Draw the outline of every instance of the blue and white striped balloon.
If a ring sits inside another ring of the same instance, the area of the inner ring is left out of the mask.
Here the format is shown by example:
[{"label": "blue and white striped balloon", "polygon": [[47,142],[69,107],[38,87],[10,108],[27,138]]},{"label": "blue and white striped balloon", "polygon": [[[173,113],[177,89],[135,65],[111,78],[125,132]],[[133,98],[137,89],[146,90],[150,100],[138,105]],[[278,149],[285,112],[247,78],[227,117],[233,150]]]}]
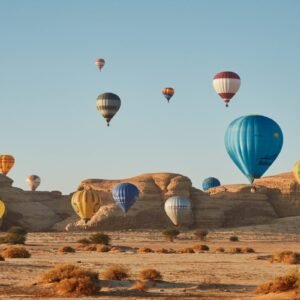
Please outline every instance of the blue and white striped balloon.
[{"label": "blue and white striped balloon", "polygon": [[124,213],[128,213],[127,212],[132,205],[138,200],[139,196],[139,192],[138,188],[134,185],[130,183],[121,183],[114,187],[112,192],[113,198],[116,204],[121,208]]}]

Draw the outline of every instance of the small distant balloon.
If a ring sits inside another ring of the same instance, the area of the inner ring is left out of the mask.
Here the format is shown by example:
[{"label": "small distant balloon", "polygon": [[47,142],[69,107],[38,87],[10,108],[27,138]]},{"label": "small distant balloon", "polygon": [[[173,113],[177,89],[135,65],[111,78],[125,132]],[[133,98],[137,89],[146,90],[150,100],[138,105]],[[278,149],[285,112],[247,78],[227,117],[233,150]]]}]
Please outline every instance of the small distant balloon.
[{"label": "small distant balloon", "polygon": [[172,87],[166,87],[162,89],[162,93],[167,100],[169,102],[173,95],[174,95],[175,91]]},{"label": "small distant balloon", "polygon": [[26,181],[31,191],[35,191],[39,185],[40,185],[41,181],[40,177],[36,175],[31,175],[27,177]]},{"label": "small distant balloon", "polygon": [[3,175],[7,175],[7,174],[11,169],[13,166],[15,162],[15,160],[13,156],[11,155],[5,154],[7,155],[0,155],[0,170]]},{"label": "small distant balloon", "polygon": [[120,108],[121,104],[121,100],[118,95],[117,95],[113,93],[105,93],[98,96],[96,102],[96,106],[98,110],[101,114],[106,120],[107,124],[108,127],[109,125],[111,120],[118,111]]},{"label": "small distant balloon", "polygon": [[105,64],[105,60],[102,58],[98,58],[95,63],[98,69],[101,71],[101,70],[104,66]]},{"label": "small distant balloon", "polygon": [[223,100],[225,103],[227,108],[230,101],[234,96],[240,88],[241,82],[239,75],[233,72],[229,71],[225,71],[219,73],[214,76],[213,81],[213,86],[215,90]]},{"label": "small distant balloon", "polygon": [[121,183],[114,187],[112,192],[113,198],[115,202],[122,210],[126,215],[128,211],[134,204],[138,199],[139,197],[139,192],[138,188],[134,185],[130,183]]},{"label": "small distant balloon", "polygon": [[206,191],[211,188],[213,188],[221,185],[220,181],[217,178],[213,177],[209,177],[205,179],[202,184],[203,190]]}]

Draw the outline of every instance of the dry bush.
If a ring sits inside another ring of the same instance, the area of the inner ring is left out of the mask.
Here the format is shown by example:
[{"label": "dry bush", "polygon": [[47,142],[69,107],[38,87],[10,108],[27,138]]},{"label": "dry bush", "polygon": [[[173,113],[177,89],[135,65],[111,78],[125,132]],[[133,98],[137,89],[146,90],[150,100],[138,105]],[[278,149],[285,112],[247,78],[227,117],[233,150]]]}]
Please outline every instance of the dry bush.
[{"label": "dry bush", "polygon": [[229,251],[231,253],[242,253],[242,248],[236,247],[232,247],[234,248],[230,248]]},{"label": "dry bush", "polygon": [[96,246],[96,251],[99,252],[108,252],[112,249],[110,248],[112,247],[105,245],[100,244]]},{"label": "dry bush", "polygon": [[118,264],[114,264],[101,273],[103,279],[108,280],[121,280],[125,279],[129,277],[128,270],[125,266]]},{"label": "dry bush", "polygon": [[140,253],[153,253],[154,252],[151,248],[145,247],[140,247],[142,248],[138,248],[137,252]]},{"label": "dry bush", "polygon": [[68,246],[64,246],[60,248],[59,251],[59,252],[66,253],[75,253],[75,249],[72,247]]},{"label": "dry bush", "polygon": [[130,289],[136,291],[142,292],[146,292],[149,288],[147,284],[148,283],[142,280],[136,280],[133,284]]},{"label": "dry bush", "polygon": [[15,234],[20,235],[27,235],[27,230],[22,227],[18,226],[14,226],[10,227],[7,231],[7,233]]},{"label": "dry bush", "polygon": [[89,238],[89,240],[92,242],[90,243],[98,244],[109,245],[110,243],[111,238],[106,234],[102,233],[98,233],[91,235]]},{"label": "dry bush", "polygon": [[189,247],[181,249],[180,249],[176,252],[179,253],[183,254],[186,253],[195,253],[194,249]]},{"label": "dry bush", "polygon": [[193,248],[194,250],[201,251],[209,251],[210,248],[206,245],[196,244],[198,245],[194,245]]},{"label": "dry bush", "polygon": [[300,273],[298,269],[294,270],[290,270],[286,275],[277,277],[272,280],[271,282],[265,283],[257,287],[255,292],[258,294],[262,294],[275,293],[282,292],[290,290],[299,290],[300,286]]},{"label": "dry bush", "polygon": [[13,233],[9,233],[4,236],[0,238],[0,244],[4,243],[7,244],[25,244],[26,238],[26,236],[18,234]]},{"label": "dry bush", "polygon": [[90,240],[86,238],[82,238],[83,239],[79,239],[77,242],[77,243],[82,244],[89,244],[92,242]]},{"label": "dry bush", "polygon": [[82,250],[87,251],[96,251],[97,249],[96,245],[87,245],[83,247],[82,246]]},{"label": "dry bush", "polygon": [[221,253],[225,252],[225,249],[223,247],[219,247],[215,249],[215,252],[221,252]]},{"label": "dry bush", "polygon": [[173,242],[174,242],[174,238],[175,240],[180,233],[181,232],[176,229],[169,229],[171,230],[166,230],[162,232],[162,233],[168,241]]},{"label": "dry bush", "polygon": [[140,270],[139,276],[141,280],[156,281],[160,281],[164,278],[163,277],[159,271],[155,269],[145,269],[141,271]]},{"label": "dry bush", "polygon": [[157,253],[161,253],[166,254],[170,253],[169,250],[168,250],[164,248],[158,248],[160,249],[156,249],[155,252]]},{"label": "dry bush", "polygon": [[242,251],[244,253],[255,253],[255,250],[254,249],[250,247],[245,247],[247,248],[243,248]]},{"label": "dry bush", "polygon": [[169,254],[175,254],[176,252],[176,250],[172,248],[169,248],[168,251]]},{"label": "dry bush", "polygon": [[57,295],[62,296],[87,296],[91,295],[95,293],[99,290],[98,284],[98,273],[83,269],[77,266],[69,264],[61,264],[63,265],[58,265],[53,268],[45,273],[41,277],[41,283],[55,283],[55,288]]},{"label": "dry bush", "polygon": [[111,248],[110,251],[112,253],[121,253],[126,251],[120,247],[115,246]]},{"label": "dry bush", "polygon": [[206,230],[197,230],[194,232],[194,236],[200,240],[203,241],[205,241],[207,237],[208,233],[208,231]]},{"label": "dry bush", "polygon": [[1,255],[0,256],[0,261],[5,261],[4,257]]},{"label": "dry bush", "polygon": [[23,247],[6,247],[1,253],[1,255],[5,258],[30,258],[31,256],[30,252],[28,251]]},{"label": "dry bush", "polygon": [[239,237],[237,236],[230,236],[229,239],[229,241],[234,242],[235,242],[239,241]]},{"label": "dry bush", "polygon": [[293,264],[297,264],[299,260],[299,254],[296,253],[291,251],[281,251],[283,252],[273,253],[271,258],[269,261],[272,263],[278,263]]}]

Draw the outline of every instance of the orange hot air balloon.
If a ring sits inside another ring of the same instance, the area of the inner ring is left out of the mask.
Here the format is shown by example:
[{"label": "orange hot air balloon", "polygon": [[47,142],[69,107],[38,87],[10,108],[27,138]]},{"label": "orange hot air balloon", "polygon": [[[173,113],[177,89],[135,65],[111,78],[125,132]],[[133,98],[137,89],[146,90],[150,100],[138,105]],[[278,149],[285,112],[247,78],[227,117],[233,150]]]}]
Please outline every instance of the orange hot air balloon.
[{"label": "orange hot air balloon", "polygon": [[168,101],[169,103],[169,101],[173,95],[174,95],[175,91],[172,87],[167,87],[162,89],[162,93]]},{"label": "orange hot air balloon", "polygon": [[15,162],[15,160],[13,156],[11,155],[7,155],[8,154],[4,155],[0,155],[0,170],[3,175],[5,175],[10,171],[13,166]]}]

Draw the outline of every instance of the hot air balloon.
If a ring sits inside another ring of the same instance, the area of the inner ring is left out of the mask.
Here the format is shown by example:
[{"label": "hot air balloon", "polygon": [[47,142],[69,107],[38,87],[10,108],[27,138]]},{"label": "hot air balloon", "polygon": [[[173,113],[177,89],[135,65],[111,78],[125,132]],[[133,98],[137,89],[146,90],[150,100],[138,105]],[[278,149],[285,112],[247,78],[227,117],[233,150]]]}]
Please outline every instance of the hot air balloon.
[{"label": "hot air balloon", "polygon": [[82,190],[75,192],[72,197],[71,202],[72,206],[75,211],[86,224],[99,209],[100,207],[101,201],[99,193],[93,190]]},{"label": "hot air balloon", "polygon": [[41,180],[39,176],[35,175],[31,175],[26,178],[26,181],[31,191],[35,191],[40,184]]},{"label": "hot air balloon", "polygon": [[255,178],[260,178],[272,164],[280,153],[283,143],[283,134],[278,124],[270,118],[259,115],[242,116],[231,122],[227,129],[225,136],[225,147],[230,157],[243,174],[248,178],[251,183],[253,182]]},{"label": "hot air balloon", "polygon": [[0,219],[4,219],[3,218],[6,212],[6,208],[4,202],[0,200]]},{"label": "hot air balloon", "polygon": [[191,204],[188,198],[180,196],[174,196],[166,200],[164,207],[167,215],[173,223],[174,225],[179,226],[185,224],[189,224],[191,219]]},{"label": "hot air balloon", "polygon": [[223,100],[226,104],[226,107],[228,107],[228,104],[231,99],[236,94],[240,87],[241,81],[239,75],[233,72],[229,71],[225,71],[219,73],[214,76],[213,82],[213,86],[215,90]]},{"label": "hot air balloon", "polygon": [[121,183],[114,187],[112,192],[113,198],[115,202],[122,210],[125,214],[126,214],[131,206],[138,200],[139,196],[139,192],[138,188],[134,185],[130,183]]},{"label": "hot air balloon", "polygon": [[205,179],[202,184],[203,190],[206,191],[211,188],[216,187],[221,185],[220,181],[216,178],[212,177],[209,177]]},{"label": "hot air balloon", "polygon": [[0,170],[3,175],[5,175],[10,171],[13,166],[15,162],[15,160],[13,156],[11,155],[0,155]]},{"label": "hot air balloon", "polygon": [[102,71],[100,70],[104,67],[105,63],[105,60],[102,58],[98,58],[95,63],[99,70]]},{"label": "hot air balloon", "polygon": [[297,183],[300,184],[300,161],[298,161],[294,164],[293,173],[294,177]]},{"label": "hot air balloon", "polygon": [[175,91],[172,87],[167,87],[162,89],[162,94],[164,95],[168,102],[169,102],[169,101],[173,95],[174,95]]},{"label": "hot air balloon", "polygon": [[119,97],[115,94],[111,93],[105,93],[103,94],[102,94],[97,97],[96,106],[98,110],[106,120],[108,127],[110,122],[113,117],[118,111],[121,105],[121,101]]}]

